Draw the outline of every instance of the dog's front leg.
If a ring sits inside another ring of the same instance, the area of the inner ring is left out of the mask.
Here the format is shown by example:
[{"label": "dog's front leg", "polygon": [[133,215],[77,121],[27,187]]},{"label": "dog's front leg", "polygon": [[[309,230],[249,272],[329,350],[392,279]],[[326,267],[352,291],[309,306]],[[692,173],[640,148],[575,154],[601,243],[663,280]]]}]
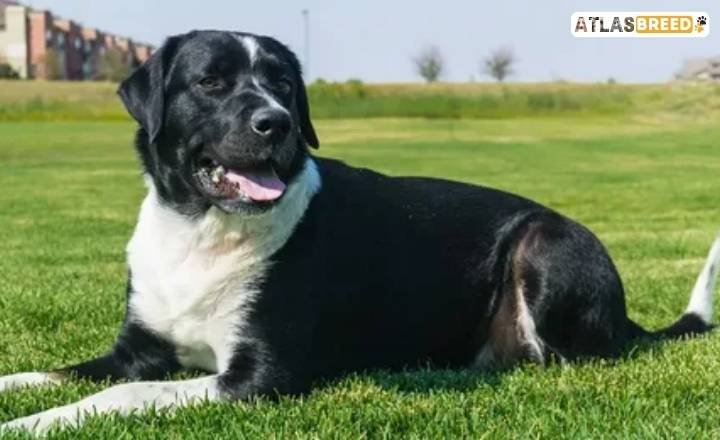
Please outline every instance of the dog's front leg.
[{"label": "dog's front leg", "polygon": [[116,385],[75,403],[52,409],[29,416],[17,419],[0,426],[0,434],[11,430],[22,429],[38,434],[44,434],[54,425],[81,425],[89,415],[99,415],[114,411],[124,415],[150,408],[160,409],[181,407],[205,400],[211,401],[218,400],[221,395],[216,375],[189,380],[158,382],[135,382]]},{"label": "dog's front leg", "polygon": [[18,373],[0,377],[0,392],[24,387],[41,385],[46,384],[54,384],[59,383],[62,379],[61,375],[56,375],[52,373],[34,372],[28,372],[24,373]]},{"label": "dog's front leg", "polygon": [[0,426],[0,434],[11,430],[22,429],[38,434],[44,434],[54,425],[81,425],[89,415],[100,415],[115,411],[123,415],[149,408],[161,409],[182,407],[202,401],[216,401],[221,399],[238,400],[246,400],[256,396],[271,396],[299,392],[299,383],[305,389],[306,382],[297,382],[297,377],[281,373],[272,361],[272,357],[267,351],[260,349],[259,343],[239,344],[231,366],[223,373],[189,380],[157,382],[134,382],[116,385],[75,403],[11,421]]},{"label": "dog's front leg", "polygon": [[216,401],[222,399],[243,400],[262,395],[275,395],[279,390],[272,385],[276,374],[268,374],[270,370],[247,365],[242,371],[236,370],[220,375],[212,375],[190,380],[155,382],[133,382],[116,385],[75,403],[55,408],[29,416],[13,420],[0,426],[0,434],[19,429],[40,435],[47,433],[54,426],[81,426],[89,416],[116,412],[123,415],[152,408],[159,409],[174,409],[205,401]]},{"label": "dog's front leg", "polygon": [[[130,379],[135,380],[153,380],[162,379],[180,370],[174,349],[170,344],[128,319],[124,325],[116,343],[110,353],[92,360],[46,373],[21,373],[0,378],[0,391],[8,390],[24,386],[47,384],[57,384],[69,378],[82,378],[95,381]],[[216,397],[215,377],[209,377],[191,381],[163,382],[135,382],[114,386],[73,404],[51,409],[37,414],[17,419],[0,426],[0,433],[8,429],[23,428],[40,433],[44,432],[53,424],[57,422],[63,424],[81,422],[90,413],[95,412],[102,413],[117,410],[125,414],[148,405],[161,408],[177,404],[184,404],[205,396],[212,398]]]},{"label": "dog's front leg", "polygon": [[114,381],[123,379],[142,380],[155,380],[164,378],[180,370],[180,366],[177,360],[174,348],[167,342],[159,338],[139,325],[128,320],[124,325],[115,345],[110,353],[92,360],[48,372],[31,372],[8,375],[0,378],[0,392],[6,391],[22,387],[49,384],[57,384],[69,378],[82,378],[97,382],[108,380]]}]

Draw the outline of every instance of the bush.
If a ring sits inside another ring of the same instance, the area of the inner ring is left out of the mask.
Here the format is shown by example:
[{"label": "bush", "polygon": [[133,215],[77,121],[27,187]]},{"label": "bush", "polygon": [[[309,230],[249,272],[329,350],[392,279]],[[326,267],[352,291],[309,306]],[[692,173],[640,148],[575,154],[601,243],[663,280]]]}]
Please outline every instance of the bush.
[{"label": "bush", "polygon": [[42,73],[41,77],[48,80],[60,80],[66,78],[65,62],[60,53],[52,49],[48,49],[40,63],[40,68],[42,69]]},{"label": "bush", "polygon": [[315,99],[320,100],[338,100],[348,98],[363,98],[368,95],[366,88],[362,81],[357,79],[351,79],[343,83],[337,82],[329,82],[322,79],[318,79],[308,87],[308,93],[311,100]]},{"label": "bush", "polygon": [[131,72],[131,68],[125,60],[123,53],[116,49],[110,48],[101,56],[98,62],[97,71],[94,79],[106,81],[120,82],[129,76]]},{"label": "bush", "polygon": [[5,63],[0,63],[0,79],[18,79],[19,75],[9,64]]},{"label": "bush", "polygon": [[[695,85],[627,85],[552,83],[530,85],[506,84],[366,84],[356,80],[337,83],[320,80],[307,86],[313,117],[319,119],[405,117],[440,118],[506,118],[548,116],[611,115],[620,116],[640,112],[644,115],[669,114],[674,117],[713,118],[720,107],[720,86],[711,84]],[[103,82],[60,82],[0,81],[0,121],[17,120],[131,120],[115,94],[116,84]]]},{"label": "bush", "polygon": [[421,87],[406,85],[367,85],[356,79],[343,82],[330,82],[320,79],[308,87],[313,116],[321,118],[402,117],[452,118],[502,118],[584,112],[610,114],[621,114],[631,110],[634,96],[632,89],[606,85],[591,86],[559,85],[539,85],[535,87],[481,85],[455,85],[439,84]]}]

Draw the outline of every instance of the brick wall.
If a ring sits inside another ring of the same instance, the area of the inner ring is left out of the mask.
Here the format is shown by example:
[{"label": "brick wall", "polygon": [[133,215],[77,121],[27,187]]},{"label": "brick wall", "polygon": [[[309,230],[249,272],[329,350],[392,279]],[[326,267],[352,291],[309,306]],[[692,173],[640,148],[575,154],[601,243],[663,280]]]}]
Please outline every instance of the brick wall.
[{"label": "brick wall", "polygon": [[135,67],[148,59],[154,50],[151,46],[135,43],[131,39],[104,33],[96,29],[84,27],[73,21],[53,16],[52,12],[36,10],[20,5],[8,6],[8,0],[0,0],[0,62],[9,62],[24,77],[43,79],[66,79],[71,80],[94,79],[99,62],[108,50],[112,48],[121,52],[124,61],[128,66]]},{"label": "brick wall", "polygon": [[52,15],[46,11],[32,11],[28,14],[29,28],[28,36],[29,42],[30,66],[30,77],[34,78],[47,79],[47,74],[45,61],[48,47],[54,37],[52,30]]}]

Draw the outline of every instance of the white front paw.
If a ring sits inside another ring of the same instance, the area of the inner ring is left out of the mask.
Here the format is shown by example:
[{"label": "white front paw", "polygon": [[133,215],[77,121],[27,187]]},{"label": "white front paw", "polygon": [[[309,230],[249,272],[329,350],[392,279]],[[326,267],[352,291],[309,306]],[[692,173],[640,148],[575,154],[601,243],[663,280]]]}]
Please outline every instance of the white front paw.
[{"label": "white front paw", "polygon": [[23,430],[36,433],[41,433],[35,429],[40,428],[40,419],[36,416],[29,416],[27,417],[19,418],[11,421],[4,424],[0,425],[0,434],[15,430]]},{"label": "white front paw", "polygon": [[26,373],[21,373],[0,377],[0,392],[6,391],[29,386],[35,386],[47,383],[56,383],[57,379],[51,374],[38,372],[30,372]]},{"label": "white front paw", "polygon": [[63,414],[56,410],[50,410],[40,413],[16,419],[6,423],[0,426],[0,434],[14,430],[24,430],[39,435],[46,433],[53,425],[71,425],[74,419],[67,414]]}]

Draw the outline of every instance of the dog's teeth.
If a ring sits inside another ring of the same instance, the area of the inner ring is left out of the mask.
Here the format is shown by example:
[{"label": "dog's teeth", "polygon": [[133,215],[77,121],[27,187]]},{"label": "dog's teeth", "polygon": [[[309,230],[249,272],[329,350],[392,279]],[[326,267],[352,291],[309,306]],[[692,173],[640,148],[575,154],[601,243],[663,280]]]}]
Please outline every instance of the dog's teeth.
[{"label": "dog's teeth", "polygon": [[224,166],[220,165],[214,169],[211,173],[211,179],[213,183],[218,184],[222,179],[224,177],[225,171]]}]

